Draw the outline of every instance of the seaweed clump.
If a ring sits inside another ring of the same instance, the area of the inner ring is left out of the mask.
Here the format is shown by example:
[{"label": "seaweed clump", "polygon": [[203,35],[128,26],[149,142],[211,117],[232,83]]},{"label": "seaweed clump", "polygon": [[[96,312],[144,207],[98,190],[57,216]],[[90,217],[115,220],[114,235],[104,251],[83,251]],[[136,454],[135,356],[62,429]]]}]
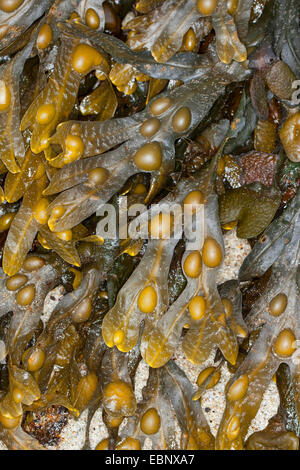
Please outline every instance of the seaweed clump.
[{"label": "seaweed clump", "polygon": [[[90,449],[90,425],[95,412],[100,409],[107,432],[97,444],[96,450],[140,450],[149,438],[153,449],[222,450],[299,449],[299,422],[299,149],[300,121],[296,87],[300,74],[299,2],[274,0],[255,2],[251,0],[153,0],[122,3],[98,0],[0,0],[0,237],[2,268],[0,274],[0,438],[9,449],[42,449],[56,444],[68,419],[76,419],[87,409],[86,435],[83,449]],[[233,229],[237,238],[248,239],[252,249],[241,266],[238,277],[220,284],[218,274],[226,258],[224,236]],[[205,391],[218,385],[225,367],[233,373],[223,392],[227,404],[215,437],[200,403]],[[275,375],[280,398],[278,411],[264,430],[248,435],[250,425],[259,410],[263,396]],[[175,355],[179,349],[200,373],[195,385],[189,380]],[[135,392],[140,363],[149,368],[149,375],[140,400]],[[61,294],[50,311],[44,309],[57,291]],[[108,225],[107,215],[116,215],[111,234]]]}]

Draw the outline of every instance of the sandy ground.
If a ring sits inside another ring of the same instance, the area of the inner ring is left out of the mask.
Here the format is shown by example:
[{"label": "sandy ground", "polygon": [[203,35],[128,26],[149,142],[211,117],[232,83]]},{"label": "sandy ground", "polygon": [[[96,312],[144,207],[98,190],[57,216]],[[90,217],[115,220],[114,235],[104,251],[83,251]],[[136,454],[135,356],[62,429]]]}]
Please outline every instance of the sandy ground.
[{"label": "sandy ground", "polygon": [[[202,397],[202,407],[213,434],[216,435],[225,405],[224,394],[224,388],[231,375],[225,363],[222,369],[221,381],[212,389],[208,390]],[[219,273],[219,277],[218,282],[221,283],[231,279],[237,278],[239,268],[243,260],[250,250],[248,242],[237,238],[234,231],[230,231],[225,234],[224,238],[225,242],[226,256],[222,268]],[[77,450],[81,448],[84,442],[87,412],[84,412],[78,420],[71,418],[63,430],[61,435],[61,439],[57,446],[50,449],[65,450]],[[249,434],[262,429],[267,425],[269,418],[276,413],[279,402],[278,392],[275,383],[271,382],[264,396],[259,412],[252,422],[249,430]],[[213,364],[214,353],[202,366],[192,364],[186,359],[182,351],[178,350],[176,356],[176,362],[185,372],[192,383],[195,384],[200,371],[206,367]],[[100,409],[95,414],[92,421],[90,429],[90,438],[92,449],[96,446],[98,442],[107,437],[106,427],[103,423]],[[135,392],[137,400],[141,399],[141,391],[147,380],[148,374],[148,365],[142,360],[137,371]],[[55,297],[55,300],[50,300],[50,293],[45,302],[43,319],[46,321],[63,292],[61,286],[51,292],[51,297]],[[150,440],[146,440],[145,444],[145,448],[150,449],[151,445]],[[0,449],[6,448],[0,441]]]}]

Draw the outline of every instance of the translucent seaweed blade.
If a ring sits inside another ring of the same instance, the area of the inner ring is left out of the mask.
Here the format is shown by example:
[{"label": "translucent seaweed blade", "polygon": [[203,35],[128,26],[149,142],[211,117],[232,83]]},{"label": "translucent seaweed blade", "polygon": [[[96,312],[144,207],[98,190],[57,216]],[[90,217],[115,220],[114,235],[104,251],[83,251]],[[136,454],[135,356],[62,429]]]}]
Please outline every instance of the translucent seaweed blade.
[{"label": "translucent seaweed blade", "polygon": [[241,41],[245,41],[247,37],[250,18],[251,14],[251,10],[253,2],[253,0],[242,0],[238,2],[238,5],[237,9],[234,14],[234,19],[239,37]]},{"label": "translucent seaweed blade", "polygon": [[[55,206],[62,206],[65,210],[64,214],[58,219],[53,216],[51,216],[48,222],[50,229],[54,231],[62,231],[73,227],[88,217],[101,208],[126,181],[132,175],[136,172],[131,162],[128,166],[128,160],[130,156],[130,152],[125,144],[122,153],[120,149],[117,156],[121,157],[129,154],[122,162],[115,162],[109,161],[101,163],[101,167],[107,169],[109,174],[106,180],[100,186],[78,185],[60,194],[51,204],[49,208],[50,212]],[[94,162],[94,168],[98,167],[99,159]]]},{"label": "translucent seaweed blade", "polygon": [[32,302],[26,306],[21,306],[17,301],[13,292],[12,293],[14,301],[12,307],[13,314],[6,340],[7,348],[10,355],[10,358],[13,364],[19,365],[24,351],[28,343],[32,338],[40,320],[43,310],[44,301],[49,289],[51,289],[55,284],[57,277],[57,273],[50,265],[46,265],[39,270],[32,273],[30,277],[26,274],[29,278],[28,281],[28,285],[35,286],[34,291],[34,296]]},{"label": "translucent seaweed blade", "polygon": [[118,104],[116,96],[114,91],[112,85],[109,80],[105,80],[89,95],[85,97],[82,101],[80,105],[80,110],[83,115],[96,115],[98,121],[104,121],[110,119],[114,116]]},{"label": "translucent seaweed blade", "polygon": [[[242,449],[251,421],[257,414],[265,391],[271,381],[274,374],[281,363],[289,364],[297,390],[298,385],[299,371],[299,354],[297,346],[299,341],[300,330],[298,314],[299,308],[299,289],[296,282],[296,278],[300,255],[299,229],[297,225],[294,229],[292,238],[272,267],[272,274],[263,295],[255,302],[247,318],[248,327],[253,331],[261,329],[259,334],[248,354],[228,384],[226,396],[226,407],[217,436],[217,449]],[[276,306],[275,300],[279,299],[278,295],[287,301]],[[294,399],[299,411],[298,394],[296,393]]]},{"label": "translucent seaweed blade", "polygon": [[[168,270],[172,257],[174,243],[176,245],[177,241],[169,243],[165,241],[153,240],[149,244],[145,254],[134,274],[124,285],[118,295],[115,305],[106,315],[103,321],[102,332],[104,340],[109,347],[113,347],[115,334],[121,331],[123,334],[123,342],[116,344],[119,350],[125,352],[131,350],[138,341],[141,321],[145,319],[146,315],[139,309],[138,302],[139,295],[145,288],[149,287],[155,290],[157,297],[157,301],[151,316],[152,321],[159,317],[165,308],[168,300],[168,294],[166,289]],[[141,278],[145,279],[142,285],[139,283]],[[161,270],[162,264],[167,269]]]},{"label": "translucent seaweed blade", "polygon": [[[271,345],[274,339],[274,335],[266,333],[261,333],[259,347],[256,344],[256,352],[250,352],[246,361],[238,370],[229,383],[229,388],[238,378],[246,376],[245,383],[248,383],[247,387],[246,395],[239,400],[228,402],[218,432],[216,440],[216,449],[221,450],[227,450],[234,449],[239,450],[243,448],[243,439],[246,434],[251,421],[255,416],[258,410],[265,391],[278,367],[278,360],[271,355]],[[230,431],[233,427],[233,432]]]},{"label": "translucent seaweed blade", "polygon": [[5,194],[5,199],[10,203],[15,202],[22,198],[24,194],[29,187],[33,182],[40,163],[40,157],[32,153],[29,148],[26,153],[21,166],[21,170],[19,173],[15,174],[8,173],[8,174],[5,180],[4,190]]},{"label": "translucent seaweed blade", "polygon": [[[0,86],[3,93],[8,95],[7,102],[8,106],[0,114],[0,158],[10,172],[15,173],[20,171],[18,160],[21,164],[25,154],[25,148],[22,134],[19,129],[20,117],[19,84],[20,79],[26,59],[29,57],[33,46],[33,40],[7,64],[0,65]],[[5,93],[3,89],[7,91]]]},{"label": "translucent seaweed blade", "polygon": [[299,189],[296,195],[281,216],[274,220],[266,230],[254,246],[250,254],[245,259],[240,269],[239,276],[240,280],[243,281],[256,277],[262,276],[281,254],[287,243],[290,242],[293,232],[295,224],[299,223],[299,215],[300,193]]},{"label": "translucent seaweed blade", "polygon": [[196,402],[192,400],[193,393],[193,388],[191,384],[183,371],[177,366],[175,362],[171,360],[165,366],[162,370],[162,381],[173,406],[175,410],[176,416],[183,434],[184,449],[210,450],[214,450],[214,438],[212,435],[208,424],[201,408],[200,402]]},{"label": "translucent seaweed blade", "polygon": [[279,190],[272,188],[266,188],[262,185],[258,183],[252,183],[254,184],[230,190],[220,197],[220,218],[222,225],[234,221],[238,221],[237,232],[238,238],[251,238],[260,235],[263,231],[270,223],[274,217],[280,203],[281,193]]},{"label": "translucent seaweed blade", "polygon": [[[33,102],[27,110],[21,121],[21,130],[26,130],[29,126],[33,128],[31,140],[31,148],[34,153],[38,153],[50,146],[48,140],[59,123],[67,119],[75,104],[81,79],[89,72],[96,68],[100,68],[104,70],[107,65],[105,61],[97,51],[94,52],[96,62],[92,60],[89,68],[85,69],[76,69],[73,62],[77,56],[76,54],[81,54],[80,49],[76,49],[83,42],[77,37],[62,35],[62,42],[59,53],[55,65],[54,70],[45,87],[39,95]],[[38,112],[47,105],[48,114],[45,121],[38,119]]]},{"label": "translucent seaweed blade", "polygon": [[[224,85],[234,79],[237,73],[240,80],[240,71],[236,72],[236,67],[232,67],[227,70],[226,74],[221,76],[222,66],[211,80],[207,79],[193,82],[188,85],[183,85],[170,93],[171,105],[164,115],[161,127],[151,140],[137,134],[121,147],[103,156],[103,161],[98,157],[93,162],[97,162],[110,173],[102,186],[92,188],[85,185],[79,185],[59,195],[50,206],[50,211],[57,205],[62,205],[66,210],[60,219],[49,218],[49,226],[51,230],[60,231],[71,228],[86,218],[108,201],[117,189],[121,187],[129,177],[142,170],[134,162],[134,155],[140,147],[151,142],[155,142],[161,146],[162,152],[162,162],[159,170],[149,170],[153,176],[153,183],[151,187],[151,197],[160,188],[168,172],[172,171],[174,152],[173,148],[175,139],[192,131],[207,114],[215,101],[224,91]],[[188,107],[190,112],[190,120],[188,128],[178,133],[172,126],[172,121],[174,114],[183,107]],[[116,120],[114,125],[110,120],[95,125],[96,129],[108,130],[112,127],[115,133],[121,125],[122,132],[126,133],[126,122],[131,127],[132,118]],[[72,166],[75,171],[74,180],[70,179],[70,184],[80,180],[80,174],[85,179],[81,169],[85,167],[91,169],[89,162]],[[87,135],[93,129],[94,123],[85,123],[75,122]],[[136,121],[150,117],[151,101],[146,111],[136,116]],[[97,141],[98,148],[94,147],[96,140],[90,142],[92,147],[91,154],[101,151],[101,136]],[[68,180],[69,170],[62,170],[54,180],[59,179],[62,173],[64,180]],[[57,132],[63,132],[63,128],[72,127],[72,122],[63,124]],[[55,184],[55,189],[50,188],[45,192],[48,194],[58,190],[59,186]],[[59,141],[57,133],[52,142]],[[160,97],[167,97],[168,93],[163,93]],[[78,180],[76,174],[77,168],[79,171]],[[86,152],[90,149],[87,144]]]},{"label": "translucent seaweed blade", "polygon": [[[89,11],[90,10],[91,10],[97,14],[99,23],[97,30],[101,31],[104,29],[105,25],[105,16],[102,4],[104,0],[81,0],[77,8],[77,11],[83,23],[86,23],[87,15]],[[92,30],[95,30],[95,25],[94,25]]]},{"label": "translucent seaweed blade", "polygon": [[[76,99],[81,77],[71,66],[72,56],[79,41],[71,38],[63,38],[59,56],[56,62],[54,71],[45,88],[33,102],[27,110],[21,121],[21,129],[24,130],[29,127],[33,127],[33,133],[31,139],[31,148],[34,153],[38,153],[47,147],[49,138],[59,122],[67,118],[73,107]],[[40,107],[46,104],[53,106],[54,115],[48,124],[42,124],[37,121],[37,113]]]},{"label": "translucent seaweed blade", "polygon": [[19,7],[10,12],[1,11],[0,16],[0,22],[3,26],[5,33],[4,38],[1,34],[1,41],[0,50],[7,48],[38,19],[46,12],[53,2],[52,0],[24,0]]},{"label": "translucent seaweed blade", "polygon": [[1,439],[7,447],[11,450],[45,450],[45,448],[34,438],[22,430],[21,425],[16,428],[11,430],[4,429],[1,425],[0,434]]},{"label": "translucent seaweed blade", "polygon": [[36,220],[34,216],[34,210],[37,202],[41,196],[46,184],[46,180],[44,178],[35,182],[25,194],[22,203],[21,207],[14,219],[11,226],[5,243],[3,257],[3,268],[5,273],[11,276],[17,273],[21,267],[37,233],[40,224]]},{"label": "translucent seaweed blade", "polygon": [[[220,297],[217,290],[216,281],[217,272],[220,265],[214,268],[208,267],[203,262],[202,275],[202,290],[207,300],[207,311],[202,319],[196,322],[192,322],[191,327],[188,331],[183,341],[183,348],[189,360],[196,363],[201,363],[208,357],[210,346],[214,348],[217,344],[230,363],[235,363],[238,351],[237,342],[235,336],[226,323],[221,321],[224,310]],[[205,213],[204,240],[210,237],[217,241],[222,251],[222,259],[224,259],[224,248],[223,239],[218,214],[218,202],[216,194],[212,191],[206,198]]]}]

